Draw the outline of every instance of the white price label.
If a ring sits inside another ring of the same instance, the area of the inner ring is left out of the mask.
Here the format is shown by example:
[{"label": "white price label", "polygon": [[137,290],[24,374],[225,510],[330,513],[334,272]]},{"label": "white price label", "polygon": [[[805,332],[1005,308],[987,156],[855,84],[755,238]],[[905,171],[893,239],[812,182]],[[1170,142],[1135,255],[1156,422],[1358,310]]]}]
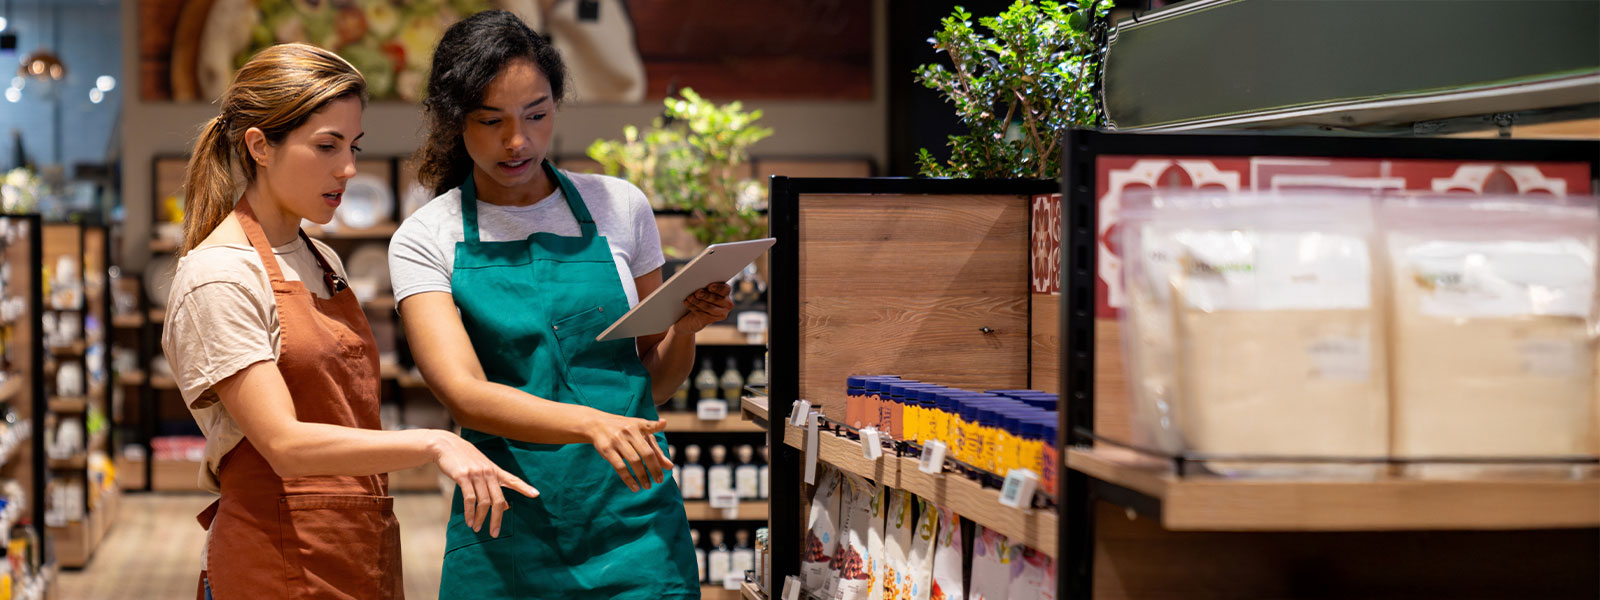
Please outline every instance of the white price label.
[{"label": "white price label", "polygon": [[800,596],[801,588],[800,582],[796,576],[786,576],[782,588],[781,598],[784,600],[799,600]]},{"label": "white price label", "polygon": [[874,427],[867,427],[859,431],[863,457],[869,460],[875,461],[882,456],[881,439],[878,429]]},{"label": "white price label", "polygon": [[796,427],[804,427],[806,422],[806,417],[810,411],[811,407],[811,403],[807,400],[802,399],[795,401],[791,411],[790,420],[790,424]]},{"label": "white price label", "polygon": [[938,474],[942,472],[943,462],[947,449],[946,443],[938,440],[929,440],[924,444],[919,465],[919,471],[930,474]]},{"label": "white price label", "polygon": [[1008,474],[1002,488],[999,500],[1002,505],[1018,509],[1031,509],[1031,501],[1037,486],[1038,480],[1037,475],[1027,469],[1013,469]]},{"label": "white price label", "polygon": [[728,404],[725,400],[717,399],[703,399],[698,402],[697,407],[697,415],[700,420],[713,421],[721,420],[725,419],[728,413]]},{"label": "white price label", "polygon": [[737,509],[739,500],[736,492],[731,490],[715,490],[710,495],[709,502],[711,507],[717,509]]},{"label": "white price label", "polygon": [[815,486],[815,477],[817,468],[819,439],[818,434],[818,421],[820,414],[815,411],[811,411],[807,414],[805,448],[805,483]]},{"label": "white price label", "polygon": [[753,335],[758,335],[764,333],[767,329],[768,318],[766,312],[754,311],[746,311],[739,314],[736,321],[737,330],[741,333]]},{"label": "white price label", "polygon": [[742,586],[744,580],[743,573],[738,574],[729,574],[725,576],[722,582],[723,588],[727,590],[739,590]]}]

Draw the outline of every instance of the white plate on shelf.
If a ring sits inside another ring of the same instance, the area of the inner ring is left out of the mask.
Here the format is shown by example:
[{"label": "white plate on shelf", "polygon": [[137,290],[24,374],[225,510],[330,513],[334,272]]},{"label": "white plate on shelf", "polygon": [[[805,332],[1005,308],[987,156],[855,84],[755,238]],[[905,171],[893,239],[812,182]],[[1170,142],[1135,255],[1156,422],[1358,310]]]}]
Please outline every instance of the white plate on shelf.
[{"label": "white plate on shelf", "polygon": [[173,255],[167,254],[154,255],[147,265],[144,274],[145,287],[149,296],[149,300],[153,306],[163,308],[167,305],[170,288],[175,272],[177,261]]},{"label": "white plate on shelf", "polygon": [[388,219],[393,212],[394,196],[386,181],[374,175],[362,173],[354,176],[347,182],[341,205],[336,212],[336,217],[341,226],[352,229],[369,229]]},{"label": "white plate on shelf", "polygon": [[382,244],[365,244],[356,249],[345,264],[347,275],[352,282],[359,280],[368,280],[372,282],[375,294],[383,294],[389,291],[391,285],[386,247]]}]

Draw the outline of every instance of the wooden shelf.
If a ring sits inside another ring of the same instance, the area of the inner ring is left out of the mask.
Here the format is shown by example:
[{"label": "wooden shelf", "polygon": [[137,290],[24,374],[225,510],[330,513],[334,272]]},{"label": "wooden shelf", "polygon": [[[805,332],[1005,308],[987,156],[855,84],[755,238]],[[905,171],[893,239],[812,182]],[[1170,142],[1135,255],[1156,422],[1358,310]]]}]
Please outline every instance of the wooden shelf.
[{"label": "wooden shelf", "polygon": [[424,379],[420,376],[412,375],[408,373],[402,372],[395,377],[400,387],[404,389],[429,389]]},{"label": "wooden shelf", "polygon": [[49,459],[50,468],[54,470],[85,470],[87,467],[87,459],[86,454],[81,454],[67,459]]},{"label": "wooden shelf", "polygon": [[160,238],[154,238],[150,240],[150,249],[152,253],[176,253],[179,247],[179,242]]},{"label": "wooden shelf", "polygon": [[701,420],[692,412],[667,412],[660,415],[667,423],[666,431],[670,433],[675,432],[683,433],[698,432],[764,432],[765,429],[754,423],[732,416],[720,420],[712,421]]},{"label": "wooden shelf", "polygon": [[728,590],[718,585],[701,585],[701,596],[702,600],[742,600],[743,596],[741,590]]},{"label": "wooden shelf", "polygon": [[692,500],[683,502],[689,521],[765,521],[769,519],[770,504],[764,500],[749,500],[740,502],[737,511],[737,517],[729,519],[723,509],[712,508],[708,501]]},{"label": "wooden shelf", "polygon": [[55,347],[47,349],[49,353],[55,356],[62,357],[80,357],[84,355],[86,347],[85,342],[79,341],[69,345]]},{"label": "wooden shelf", "polygon": [[124,329],[136,329],[142,327],[146,322],[144,315],[134,314],[113,316],[112,322],[113,328]]},{"label": "wooden shelf", "polygon": [[48,407],[51,412],[60,413],[82,413],[87,410],[88,404],[86,397],[51,397],[48,402]]},{"label": "wooden shelf", "polygon": [[149,385],[153,388],[159,390],[177,390],[178,388],[174,379],[168,376],[155,375],[149,378]]},{"label": "wooden shelf", "polygon": [[2,383],[0,383],[0,402],[9,401],[15,397],[26,389],[24,378],[19,376],[10,376]]},{"label": "wooden shelf", "polygon": [[745,582],[740,590],[743,600],[768,600],[767,596],[762,593],[758,584],[750,582]]},{"label": "wooden shelf", "polygon": [[744,397],[741,401],[741,413],[744,419],[750,421],[765,430],[770,428],[769,409],[768,405],[769,399],[765,396],[758,397]]},{"label": "wooden shelf", "polygon": [[[986,487],[957,473],[946,472],[932,475],[918,471],[918,460],[886,453],[876,461],[870,461],[863,457],[860,442],[828,432],[819,432],[819,460],[839,469],[918,496],[954,512],[961,516],[1005,535],[1011,543],[1017,543],[1056,558],[1058,548],[1058,516],[1053,510],[1043,509],[1019,510],[999,504],[1000,490]],[[805,430],[785,423],[784,443],[804,451]]]},{"label": "wooden shelf", "polygon": [[304,228],[307,235],[311,237],[326,240],[375,240],[392,238],[397,231],[399,225],[395,223],[384,223],[370,228],[358,229],[341,228],[329,229],[314,225],[308,226]]},{"label": "wooden shelf", "polygon": [[765,346],[766,335],[760,335],[757,342],[752,343],[746,334],[738,332],[734,326],[728,325],[713,325],[705,328],[696,334],[696,345],[701,346]]},{"label": "wooden shelf", "polygon": [[1159,521],[1169,530],[1202,531],[1378,531],[1401,530],[1508,530],[1562,528],[1591,528],[1600,526],[1600,479],[1496,479],[1452,481],[1411,479],[1386,476],[1376,480],[1243,480],[1194,475],[1178,478],[1167,462],[1148,459],[1128,451],[1112,448],[1069,450],[1067,467],[1099,481],[1114,484],[1150,497],[1160,505]]},{"label": "wooden shelf", "polygon": [[148,317],[149,322],[157,324],[163,324],[165,320],[166,312],[165,308],[151,308]]},{"label": "wooden shelf", "polygon": [[156,491],[171,491],[194,492],[199,491],[199,473],[203,463],[196,461],[157,459],[152,466],[151,490]]},{"label": "wooden shelf", "polygon": [[378,296],[362,303],[363,307],[369,310],[384,311],[391,311],[395,310],[397,304],[394,296]]},{"label": "wooden shelf", "polygon": [[63,566],[73,568],[80,568],[87,565],[115,522],[120,498],[120,490],[113,488],[102,493],[95,509],[89,512],[83,520],[68,522],[65,527],[49,527],[48,529],[58,563]]},{"label": "wooden shelf", "polygon": [[147,379],[146,374],[142,371],[136,371],[118,374],[117,381],[118,385],[131,386],[137,386],[144,385]]},{"label": "wooden shelf", "polygon": [[106,452],[109,441],[109,430],[101,430],[101,431],[91,434],[89,439],[88,450],[91,452]]}]

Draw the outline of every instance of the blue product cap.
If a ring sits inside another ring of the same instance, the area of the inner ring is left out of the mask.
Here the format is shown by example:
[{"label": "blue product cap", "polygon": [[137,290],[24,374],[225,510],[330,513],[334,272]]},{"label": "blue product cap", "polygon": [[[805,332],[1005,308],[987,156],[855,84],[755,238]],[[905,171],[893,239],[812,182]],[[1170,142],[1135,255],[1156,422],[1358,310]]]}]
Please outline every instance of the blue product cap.
[{"label": "blue product cap", "polygon": [[926,408],[934,408],[937,404],[937,398],[944,393],[944,389],[924,389],[918,390],[916,396],[919,406]]},{"label": "blue product cap", "polygon": [[1044,423],[1037,419],[1030,418],[1020,422],[1020,435],[1025,439],[1035,440],[1043,438],[1044,427]]},{"label": "blue product cap", "polygon": [[1053,446],[1057,443],[1057,433],[1059,421],[1055,417],[1057,416],[1053,414],[1046,418],[1036,420],[1043,428],[1042,433],[1043,441],[1047,444]]},{"label": "blue product cap", "polygon": [[985,426],[995,427],[999,426],[999,411],[992,405],[980,405],[977,413],[977,417],[980,423]]},{"label": "blue product cap", "polygon": [[949,391],[946,391],[936,396],[936,405],[938,410],[949,413],[959,413],[959,409],[961,402],[961,397]]},{"label": "blue product cap", "polygon": [[875,394],[881,391],[882,386],[887,385],[890,381],[881,379],[865,379],[863,385],[863,387],[866,392]]},{"label": "blue product cap", "polygon": [[862,376],[853,376],[855,375],[847,377],[847,388],[854,389],[862,389],[865,387],[866,379]]},{"label": "blue product cap", "polygon": [[959,414],[961,419],[969,422],[973,422],[978,420],[979,403],[971,399],[964,399],[959,409]]}]

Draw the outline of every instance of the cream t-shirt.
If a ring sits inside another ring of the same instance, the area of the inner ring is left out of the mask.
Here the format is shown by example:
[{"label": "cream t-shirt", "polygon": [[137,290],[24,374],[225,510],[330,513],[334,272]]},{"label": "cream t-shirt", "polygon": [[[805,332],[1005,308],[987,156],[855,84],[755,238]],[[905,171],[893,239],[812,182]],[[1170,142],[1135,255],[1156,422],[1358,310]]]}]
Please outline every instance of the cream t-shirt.
[{"label": "cream t-shirt", "polygon": [[[256,362],[275,361],[280,352],[279,317],[268,275],[254,247],[238,244],[218,244],[196,248],[179,261],[170,292],[162,346],[183,399],[207,440],[198,487],[219,494],[218,463],[245,437],[236,423],[211,387]],[[330,297],[317,260],[303,240],[298,237],[294,242],[272,249],[285,279],[302,282],[315,296]],[[318,250],[340,277],[346,276],[342,261],[326,244],[313,240]]]}]

